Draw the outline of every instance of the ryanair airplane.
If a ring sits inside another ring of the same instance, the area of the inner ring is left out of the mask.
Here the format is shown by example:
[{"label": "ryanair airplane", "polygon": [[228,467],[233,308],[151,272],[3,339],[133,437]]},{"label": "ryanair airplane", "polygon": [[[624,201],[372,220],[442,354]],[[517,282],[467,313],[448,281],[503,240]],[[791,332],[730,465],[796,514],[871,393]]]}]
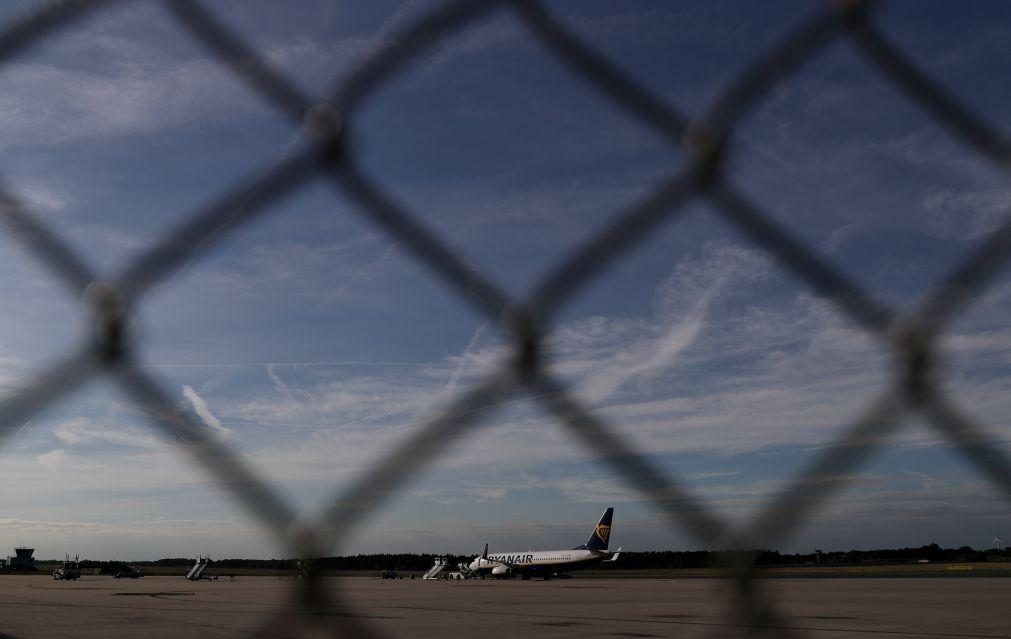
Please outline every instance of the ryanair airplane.
[{"label": "ryanair airplane", "polygon": [[612,554],[608,548],[613,512],[613,508],[609,507],[604,512],[586,543],[569,550],[533,551],[489,554],[487,543],[482,555],[474,559],[468,566],[469,572],[474,576],[482,577],[489,575],[502,578],[520,575],[524,580],[532,576],[540,576],[548,580],[555,574],[599,563],[610,563],[617,560],[621,551],[620,548]]}]

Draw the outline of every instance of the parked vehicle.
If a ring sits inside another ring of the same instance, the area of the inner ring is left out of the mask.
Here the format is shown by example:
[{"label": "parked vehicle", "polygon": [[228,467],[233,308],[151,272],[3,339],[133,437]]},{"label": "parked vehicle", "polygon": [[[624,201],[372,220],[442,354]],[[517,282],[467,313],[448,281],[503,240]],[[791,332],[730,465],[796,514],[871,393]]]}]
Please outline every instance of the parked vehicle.
[{"label": "parked vehicle", "polygon": [[75,556],[75,560],[70,560],[68,553],[65,559],[58,568],[54,569],[52,575],[54,580],[77,580],[81,575],[79,564],[79,556]]}]

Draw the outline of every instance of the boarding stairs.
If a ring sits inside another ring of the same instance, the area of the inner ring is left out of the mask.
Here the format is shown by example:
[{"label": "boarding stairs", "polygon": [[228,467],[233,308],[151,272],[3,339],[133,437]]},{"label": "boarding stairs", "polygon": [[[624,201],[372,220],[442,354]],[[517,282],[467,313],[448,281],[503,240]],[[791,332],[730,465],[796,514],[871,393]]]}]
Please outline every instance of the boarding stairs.
[{"label": "boarding stairs", "polygon": [[448,567],[448,558],[444,557],[437,557],[434,564],[422,577],[422,579],[429,580],[438,580],[440,573]]},{"label": "boarding stairs", "polygon": [[466,562],[461,562],[458,566],[458,570],[461,575],[463,579],[468,579],[473,578],[478,576],[477,572],[470,569]]},{"label": "boarding stairs", "polygon": [[209,557],[202,557],[202,556],[197,559],[195,563],[186,574],[186,579],[192,581],[197,581],[203,578],[210,561]]}]

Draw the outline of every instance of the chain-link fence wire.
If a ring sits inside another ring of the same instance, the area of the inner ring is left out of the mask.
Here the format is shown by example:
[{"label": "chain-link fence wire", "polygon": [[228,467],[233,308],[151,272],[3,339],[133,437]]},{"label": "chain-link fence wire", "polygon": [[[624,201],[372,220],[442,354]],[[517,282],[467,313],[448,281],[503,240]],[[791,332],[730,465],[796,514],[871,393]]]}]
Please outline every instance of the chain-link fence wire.
[{"label": "chain-link fence wire", "polygon": [[[994,441],[956,405],[939,384],[937,342],[944,330],[991,282],[1011,252],[1011,220],[1006,221],[914,308],[904,314],[885,306],[810,249],[745,195],[722,172],[736,125],[776,87],[833,41],[847,40],[863,53],[868,63],[940,125],[1003,170],[1011,161],[1009,140],[932,81],[879,32],[871,17],[877,1],[839,0],[828,3],[748,65],[702,116],[690,118],[622,71],[551,15],[539,0],[460,0],[442,5],[400,31],[318,102],[305,94],[197,0],[163,0],[173,19],[267,102],[302,128],[309,147],[280,159],[187,216],[185,221],[110,280],[100,280],[73,249],[0,183],[0,214],[9,234],[41,260],[75,297],[84,298],[95,330],[85,344],[0,404],[0,435],[7,436],[28,418],[100,374],[110,375],[162,431],[198,461],[294,557],[319,557],[333,551],[412,477],[490,416],[505,399],[522,395],[542,404],[572,436],[698,542],[708,547],[765,548],[784,541],[846,485],[846,477],[900,429],[911,413],[920,414],[1011,502],[1011,463]],[[311,180],[326,180],[358,206],[353,210],[402,245],[444,283],[512,337],[512,357],[470,391],[463,393],[331,500],[318,521],[306,522],[236,454],[186,413],[136,361],[129,327],[140,299],[195,257],[192,246],[206,250],[241,225],[250,223]],[[842,436],[826,448],[748,525],[734,528],[683,487],[683,482],[634,449],[577,400],[546,367],[545,338],[559,309],[614,263],[684,211],[688,201],[706,199],[716,213],[887,348],[895,358],[891,382]],[[598,234],[564,258],[524,298],[512,298],[486,276],[472,268],[359,168],[354,141],[354,118],[364,100],[443,41],[468,28],[494,9],[509,10],[544,48],[609,101],[688,156],[688,167],[637,202],[616,214]],[[303,579],[289,605],[265,621],[257,634],[268,636],[302,634],[376,636],[364,613],[347,603],[338,584]],[[115,0],[69,0],[47,3],[0,29],[0,64],[8,64],[24,50]],[[754,557],[741,552],[725,566],[738,630],[795,635],[756,579]],[[721,623],[713,629],[723,636],[731,628]]]}]

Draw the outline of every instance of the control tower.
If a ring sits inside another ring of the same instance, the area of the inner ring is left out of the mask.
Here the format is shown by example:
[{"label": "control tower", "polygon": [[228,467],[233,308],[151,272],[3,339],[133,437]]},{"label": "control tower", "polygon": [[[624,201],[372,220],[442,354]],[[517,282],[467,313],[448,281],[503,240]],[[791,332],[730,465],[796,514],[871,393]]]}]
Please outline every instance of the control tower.
[{"label": "control tower", "polygon": [[37,569],[33,555],[35,548],[17,547],[15,550],[16,555],[8,558],[8,566],[10,570],[17,571],[35,571]]}]

